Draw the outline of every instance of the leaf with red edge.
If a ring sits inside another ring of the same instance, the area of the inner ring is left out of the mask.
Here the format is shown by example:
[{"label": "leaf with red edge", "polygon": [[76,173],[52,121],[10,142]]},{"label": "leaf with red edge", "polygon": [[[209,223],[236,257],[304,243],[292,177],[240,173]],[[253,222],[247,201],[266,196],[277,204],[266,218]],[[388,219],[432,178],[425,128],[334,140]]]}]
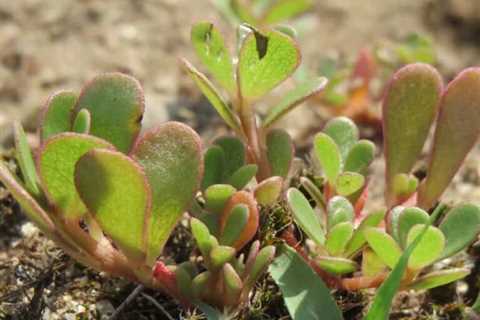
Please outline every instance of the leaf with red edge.
[{"label": "leaf with red edge", "polygon": [[141,122],[144,110],[144,101],[143,90],[139,82],[134,77],[119,73],[106,73],[96,77],[84,87],[76,103],[74,111],[75,116],[81,109],[86,109],[90,112],[91,118],[91,123],[90,134],[104,139],[110,142],[120,151],[125,153],[129,151],[133,145],[141,129]]},{"label": "leaf with red edge", "polygon": [[480,68],[470,68],[461,72],[447,87],[443,95],[439,115],[435,132],[433,145],[426,178],[419,189],[418,200],[421,207],[428,209],[433,206],[435,202],[442,194],[447,187],[468,154],[478,139],[480,132]]},{"label": "leaf with red edge", "polygon": [[72,124],[72,114],[75,103],[77,99],[77,94],[69,91],[60,91],[50,96],[45,104],[42,115],[42,118],[40,126],[40,138],[42,142],[52,136],[64,132],[70,131]]},{"label": "leaf with red edge", "polygon": [[164,245],[178,220],[191,203],[199,187],[203,172],[203,165],[200,139],[196,132],[186,125],[175,122],[169,122],[150,130],[143,135],[134,147],[133,156],[141,165],[144,169],[152,190],[152,215],[148,245],[148,263],[152,264],[161,252]]},{"label": "leaf with red edge", "polygon": [[256,202],[252,194],[245,191],[239,191],[232,196],[228,201],[220,218],[220,233],[223,234],[230,216],[233,212],[233,208],[241,204],[245,204],[248,208],[248,220],[244,229],[242,233],[232,245],[234,247],[239,250],[253,238],[257,231],[259,224],[259,215]]},{"label": "leaf with red edge", "polygon": [[404,67],[395,73],[387,89],[383,104],[383,125],[386,168],[386,195],[388,206],[395,205],[394,188],[394,177],[400,173],[409,173],[420,154],[438,109],[442,87],[442,79],[436,70],[427,64],[412,64]]}]

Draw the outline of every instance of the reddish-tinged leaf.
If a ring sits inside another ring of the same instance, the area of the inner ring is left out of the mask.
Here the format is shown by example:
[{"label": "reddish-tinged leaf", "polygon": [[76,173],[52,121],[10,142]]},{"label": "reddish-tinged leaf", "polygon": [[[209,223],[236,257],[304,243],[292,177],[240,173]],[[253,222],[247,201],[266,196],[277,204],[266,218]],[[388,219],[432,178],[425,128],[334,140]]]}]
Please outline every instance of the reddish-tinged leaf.
[{"label": "reddish-tinged leaf", "polygon": [[227,203],[220,219],[220,230],[222,235],[224,231],[230,216],[232,213],[233,208],[240,204],[245,204],[248,208],[249,213],[248,217],[248,221],[242,233],[238,238],[232,245],[234,247],[239,250],[253,238],[257,231],[259,223],[259,215],[256,202],[252,194],[245,191],[239,191],[232,196]]},{"label": "reddish-tinged leaf", "polygon": [[137,143],[133,151],[133,155],[143,167],[152,190],[152,215],[148,245],[148,262],[152,264],[161,252],[164,245],[178,220],[190,204],[199,187],[203,171],[203,165],[200,138],[191,128],[183,124],[175,122],[169,122],[147,132]]},{"label": "reddish-tinged leaf", "polygon": [[118,150],[125,153],[129,151],[134,143],[141,129],[141,122],[144,110],[144,100],[143,91],[139,82],[131,76],[119,73],[106,73],[95,78],[83,88],[82,92],[76,103],[74,111],[75,114],[83,109],[87,109],[91,115],[91,128],[90,133],[111,142]]},{"label": "reddish-tinged leaf", "polygon": [[386,193],[387,202],[389,206],[395,205],[395,198],[393,194],[394,177],[400,173],[409,173],[421,152],[431,125],[435,117],[440,99],[442,87],[442,81],[437,71],[433,68],[424,64],[413,64],[404,67],[395,73],[387,90],[383,104],[383,123],[384,145],[386,164],[386,180],[387,184]]},{"label": "reddish-tinged leaf", "polygon": [[480,133],[480,68],[470,68],[461,72],[447,87],[443,96],[436,128],[432,152],[430,159],[426,178],[419,191],[419,202],[420,206],[427,209],[433,206],[435,202],[442,194],[460,167],[464,159],[476,142]]},{"label": "reddish-tinged leaf", "polygon": [[40,129],[40,134],[41,142],[56,134],[69,131],[70,131],[72,123],[72,113],[75,102],[77,98],[77,94],[67,91],[60,91],[50,96],[45,105],[43,111]]}]

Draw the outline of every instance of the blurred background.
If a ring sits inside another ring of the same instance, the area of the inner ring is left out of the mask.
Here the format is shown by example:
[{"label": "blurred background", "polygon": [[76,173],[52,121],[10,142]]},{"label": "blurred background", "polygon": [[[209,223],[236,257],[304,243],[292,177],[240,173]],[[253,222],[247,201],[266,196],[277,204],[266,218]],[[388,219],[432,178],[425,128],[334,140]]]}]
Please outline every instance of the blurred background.
[{"label": "blurred background", "polygon": [[[190,80],[180,71],[178,57],[186,57],[197,63],[189,42],[189,31],[192,23],[201,20],[213,20],[228,36],[230,45],[234,43],[235,31],[226,21],[212,0],[42,0],[19,0],[14,1],[0,1],[0,140],[8,143],[9,127],[12,120],[23,120],[28,129],[34,129],[39,108],[51,93],[60,89],[70,89],[78,91],[83,83],[98,73],[116,70],[132,74],[144,84],[147,105],[146,126],[163,121],[173,114],[182,117],[193,116],[186,110],[178,110],[178,107],[187,107],[201,98]],[[316,0],[313,9],[295,20],[294,24],[300,32],[299,42],[304,56],[303,63],[307,69],[316,71],[322,58],[326,56],[334,56],[351,61],[361,48],[373,48],[386,41],[403,41],[411,33],[423,34],[432,40],[441,72],[449,77],[465,66],[478,64],[480,55],[480,0]]]}]

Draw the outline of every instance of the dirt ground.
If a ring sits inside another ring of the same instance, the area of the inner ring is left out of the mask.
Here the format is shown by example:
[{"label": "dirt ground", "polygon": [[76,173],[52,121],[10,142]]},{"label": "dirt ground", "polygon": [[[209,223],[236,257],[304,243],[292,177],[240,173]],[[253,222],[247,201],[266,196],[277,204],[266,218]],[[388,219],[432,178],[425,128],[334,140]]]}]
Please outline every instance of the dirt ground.
[{"label": "dirt ground", "polygon": [[[36,130],[39,108],[51,93],[60,89],[79,90],[82,83],[99,73],[114,70],[130,73],[140,80],[145,89],[146,105],[145,128],[172,119],[184,121],[196,128],[208,140],[215,131],[222,130],[221,122],[179,67],[178,58],[185,57],[196,62],[189,41],[190,26],[194,21],[207,20],[215,22],[228,36],[232,44],[235,33],[208,0],[18,0],[0,2],[0,150],[6,156],[11,145],[10,127],[13,120],[22,121],[30,133]],[[463,67],[480,64],[480,2],[472,0],[317,0],[313,11],[297,22],[301,29],[300,45],[307,69],[316,70],[320,57],[330,54],[338,54],[352,60],[358,50],[384,40],[400,40],[413,31],[426,34],[434,40],[441,72],[449,79]],[[4,190],[0,188],[0,319],[106,319],[134,287],[130,284],[98,274],[76,264],[37,232],[35,227],[24,219],[18,207]],[[479,203],[480,196],[478,162],[480,151],[477,147],[448,193],[446,201],[471,201]],[[282,123],[295,138],[304,137],[306,132],[318,131],[323,121],[318,106],[311,104],[295,111]],[[146,296],[161,298],[158,293],[147,292],[126,309],[120,319],[168,319],[151,304]],[[377,205],[382,193],[381,181],[376,181],[377,187],[371,196],[372,206]],[[174,303],[165,300],[167,311],[176,316],[180,313]],[[372,170],[380,173],[383,169],[379,159]],[[428,319],[435,313],[431,308],[423,315]],[[437,319],[456,319],[451,315],[443,316],[437,314]],[[406,305],[420,306],[422,301]],[[304,145],[309,141],[296,141]]]}]

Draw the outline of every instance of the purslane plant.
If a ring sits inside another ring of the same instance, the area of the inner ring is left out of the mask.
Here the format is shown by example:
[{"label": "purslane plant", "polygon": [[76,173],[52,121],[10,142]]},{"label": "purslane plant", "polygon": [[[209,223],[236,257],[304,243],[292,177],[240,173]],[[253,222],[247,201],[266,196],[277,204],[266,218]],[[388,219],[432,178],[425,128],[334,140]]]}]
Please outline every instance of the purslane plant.
[{"label": "purslane plant", "polygon": [[[273,30],[260,31],[248,25],[242,25],[238,43],[238,55],[232,56],[221,34],[212,23],[202,22],[193,26],[191,33],[192,42],[199,59],[216,81],[229,96],[228,100],[224,99],[220,90],[188,62],[183,60],[185,68],[197,85],[219,114],[246,146],[246,150],[248,162],[257,165],[256,177],[259,182],[271,176],[285,177],[293,149],[289,135],[281,129],[269,129],[277,120],[310,97],[322,91],[328,81],[324,78],[312,79],[298,85],[292,90],[284,95],[278,104],[270,108],[261,120],[255,109],[255,104],[273,89],[286,80],[297,68],[300,62],[300,52],[294,40],[289,36],[281,32]],[[213,153],[219,152],[208,150],[213,159]]]},{"label": "purslane plant", "polygon": [[[314,155],[322,170],[324,180],[302,178],[301,183],[306,194],[295,188],[288,189],[287,198],[296,223],[308,237],[308,251],[300,244],[291,229],[283,236],[323,279],[331,287],[353,290],[380,286],[389,275],[389,270],[395,269],[399,287],[405,289],[428,289],[460,279],[468,274],[468,269],[446,269],[429,273],[431,264],[458,253],[473,242],[480,232],[480,207],[469,204],[462,204],[445,211],[438,201],[478,138],[480,130],[477,124],[480,119],[480,68],[464,69],[444,90],[441,78],[435,69],[425,64],[413,64],[400,69],[394,76],[385,95],[383,105],[384,148],[386,167],[385,199],[388,210],[366,214],[363,209],[367,188],[366,179],[359,174],[349,174],[343,183],[339,183],[342,176],[352,170],[351,159],[365,169],[372,158],[373,147],[358,148],[355,158],[351,155],[359,143],[354,124],[344,118],[337,118],[328,122],[323,132],[314,138]],[[435,129],[425,177],[420,183],[411,172],[421,153],[431,127],[435,122]],[[311,207],[308,197],[316,203],[317,212]],[[429,216],[431,210],[435,210],[436,214]]]},{"label": "purslane plant", "polygon": [[17,161],[20,167],[21,179],[8,169],[6,163],[0,162],[0,180],[18,201],[26,213],[48,237],[52,239],[70,255],[82,263],[98,270],[139,282],[149,287],[162,288],[174,295],[165,284],[158,281],[153,277],[152,269],[177,221],[192,202],[200,185],[203,169],[202,153],[200,139],[192,129],[180,123],[168,122],[139,135],[144,108],[143,92],[139,83],[130,76],[117,73],[110,73],[96,77],[84,87],[79,96],[75,92],[61,91],[51,96],[45,105],[39,131],[41,144],[33,157],[21,125],[15,123],[14,130]]}]

